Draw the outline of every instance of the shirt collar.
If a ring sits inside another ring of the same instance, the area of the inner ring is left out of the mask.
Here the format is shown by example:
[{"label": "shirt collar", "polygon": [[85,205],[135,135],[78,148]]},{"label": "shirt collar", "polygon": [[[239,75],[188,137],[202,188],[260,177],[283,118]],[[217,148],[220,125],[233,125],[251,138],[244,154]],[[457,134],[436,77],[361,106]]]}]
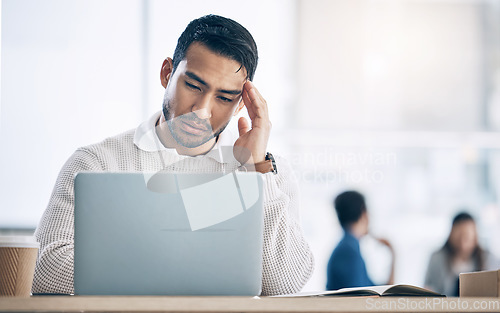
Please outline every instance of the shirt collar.
[{"label": "shirt collar", "polygon": [[351,242],[355,242],[359,244],[359,239],[354,236],[353,234],[348,231],[349,230],[344,229],[344,238],[349,241]]},{"label": "shirt collar", "polygon": [[[154,114],[147,120],[140,124],[135,131],[134,138],[134,144],[140,149],[147,152],[167,151],[171,153],[178,154],[175,149],[165,147],[161,142],[156,132],[155,127],[157,122],[161,116],[162,110]],[[232,152],[232,148],[237,138],[234,131],[233,132],[234,124],[232,120],[223,132],[219,136],[217,141],[213,148],[205,155],[195,156],[198,157],[209,157],[220,163],[229,163],[235,160]]]}]

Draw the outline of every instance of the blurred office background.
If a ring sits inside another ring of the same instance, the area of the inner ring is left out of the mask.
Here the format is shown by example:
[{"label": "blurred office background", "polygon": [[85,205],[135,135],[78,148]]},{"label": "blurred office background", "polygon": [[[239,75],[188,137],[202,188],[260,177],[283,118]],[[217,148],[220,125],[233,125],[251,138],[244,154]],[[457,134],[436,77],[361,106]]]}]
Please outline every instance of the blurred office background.
[{"label": "blurred office background", "polygon": [[[295,170],[301,189],[302,225],[316,257],[316,271],[304,290],[324,289],[329,255],[342,234],[331,203],[334,196],[345,189],[356,189],[366,194],[373,235],[389,238],[397,253],[396,282],[422,285],[429,256],[445,242],[455,212],[468,209],[477,219],[481,244],[500,257],[500,0],[317,0],[195,1],[125,0],[116,1],[2,0],[1,8],[0,201],[0,233],[32,233],[47,204],[59,170],[75,149],[135,127],[162,107],[163,91],[158,78],[163,58],[172,55],[178,37],[190,20],[209,13],[224,15],[240,22],[252,33],[259,47],[260,61],[254,82],[269,103],[273,129],[269,151],[286,156]],[[388,273],[388,252],[370,237],[361,241],[369,272],[377,283],[383,283]]]}]

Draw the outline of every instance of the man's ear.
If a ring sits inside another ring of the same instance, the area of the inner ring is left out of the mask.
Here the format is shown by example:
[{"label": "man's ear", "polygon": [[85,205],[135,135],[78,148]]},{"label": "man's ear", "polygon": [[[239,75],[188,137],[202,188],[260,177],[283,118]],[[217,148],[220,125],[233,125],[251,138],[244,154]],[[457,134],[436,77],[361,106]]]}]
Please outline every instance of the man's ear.
[{"label": "man's ear", "polygon": [[236,116],[242,109],[245,105],[244,104],[243,98],[241,98],[235,111],[233,114],[233,116]]},{"label": "man's ear", "polygon": [[170,78],[173,71],[173,62],[171,58],[169,57],[167,57],[164,61],[162,65],[160,76],[161,80],[161,83],[164,88],[166,88],[168,84]]}]

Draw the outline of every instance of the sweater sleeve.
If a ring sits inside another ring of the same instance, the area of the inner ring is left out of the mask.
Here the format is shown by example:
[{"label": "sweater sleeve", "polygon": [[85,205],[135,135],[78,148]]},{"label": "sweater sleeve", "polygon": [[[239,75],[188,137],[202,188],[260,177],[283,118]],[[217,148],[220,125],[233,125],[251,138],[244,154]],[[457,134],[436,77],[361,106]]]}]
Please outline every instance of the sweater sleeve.
[{"label": "sweater sleeve", "polygon": [[83,149],[78,149],[67,161],[60,172],[47,207],[35,232],[35,236],[40,244],[39,254],[36,265],[32,291],[34,293],[58,293],[69,294],[74,293],[73,280],[74,256],[74,178],[77,173],[83,171],[102,171],[102,167],[94,155],[88,151]]},{"label": "sweater sleeve", "polygon": [[310,248],[305,239],[300,225],[299,214],[298,184],[288,163],[284,159],[276,157],[278,174],[268,173],[264,175],[264,234],[262,288],[262,295],[291,294],[300,291],[312,274],[314,266],[314,260]]}]

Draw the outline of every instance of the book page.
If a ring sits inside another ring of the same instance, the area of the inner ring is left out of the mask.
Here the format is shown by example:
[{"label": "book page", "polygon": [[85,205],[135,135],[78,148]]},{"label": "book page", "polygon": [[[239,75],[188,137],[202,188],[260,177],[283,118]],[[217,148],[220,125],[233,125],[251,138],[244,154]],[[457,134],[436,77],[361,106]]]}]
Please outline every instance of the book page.
[{"label": "book page", "polygon": [[420,287],[408,285],[382,285],[380,286],[373,286],[349,288],[345,288],[337,290],[313,292],[303,292],[290,295],[281,295],[275,297],[302,297],[325,296],[343,296],[347,297],[352,296],[352,297],[365,296],[442,296],[442,295]]},{"label": "book page", "polygon": [[387,296],[442,296],[441,294],[433,292],[433,291],[419,287],[410,285],[392,285],[394,286],[390,286],[380,295]]},{"label": "book page", "polygon": [[337,290],[323,291],[301,292],[294,294],[274,296],[272,297],[302,297],[325,296],[378,296],[385,291],[393,286],[391,285],[387,286],[373,286],[365,287],[345,288]]}]

